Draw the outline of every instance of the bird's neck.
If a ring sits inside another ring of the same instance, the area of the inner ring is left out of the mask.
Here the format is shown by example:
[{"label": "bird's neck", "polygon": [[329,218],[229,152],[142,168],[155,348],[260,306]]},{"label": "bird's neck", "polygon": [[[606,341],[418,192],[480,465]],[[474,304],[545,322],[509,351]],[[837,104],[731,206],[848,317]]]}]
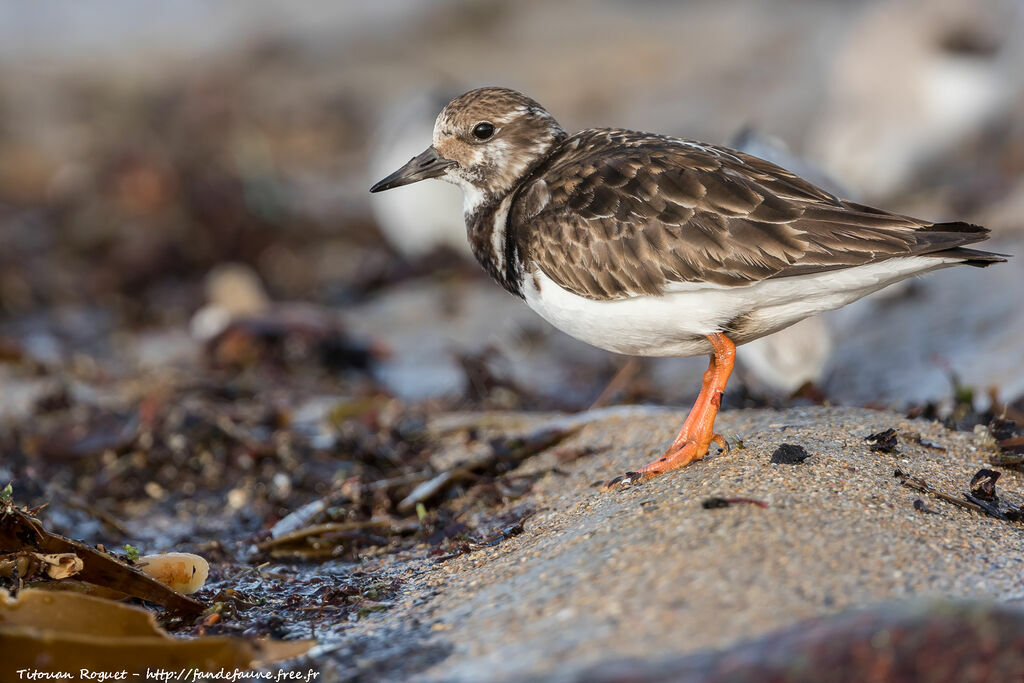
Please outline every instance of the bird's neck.
[{"label": "bird's neck", "polygon": [[515,236],[508,228],[507,220],[511,204],[516,194],[514,188],[501,194],[489,195],[485,196],[465,214],[468,238],[475,257],[493,279],[505,289],[516,296],[522,297],[521,287],[522,271],[518,244]]},{"label": "bird's neck", "polygon": [[476,258],[493,279],[509,292],[522,298],[522,283],[525,265],[521,251],[522,237],[508,226],[508,216],[521,188],[531,181],[537,173],[556,153],[566,134],[562,133],[553,139],[548,149],[529,164],[508,187],[497,190],[485,190],[476,185],[464,186],[464,214],[469,242]]}]

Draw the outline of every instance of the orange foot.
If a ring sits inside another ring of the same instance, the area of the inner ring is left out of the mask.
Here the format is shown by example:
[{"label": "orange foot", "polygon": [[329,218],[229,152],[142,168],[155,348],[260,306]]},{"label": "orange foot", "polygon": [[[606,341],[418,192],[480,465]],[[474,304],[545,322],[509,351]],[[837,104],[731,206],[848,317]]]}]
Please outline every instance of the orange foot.
[{"label": "orange foot", "polygon": [[707,453],[711,443],[716,443],[725,451],[730,450],[723,436],[714,432],[714,422],[721,404],[722,396],[735,362],[735,345],[723,334],[717,333],[707,336],[714,350],[703,379],[702,389],[677,438],[662,457],[634,472],[628,472],[606,483],[605,490],[620,488],[647,480],[702,459]]}]

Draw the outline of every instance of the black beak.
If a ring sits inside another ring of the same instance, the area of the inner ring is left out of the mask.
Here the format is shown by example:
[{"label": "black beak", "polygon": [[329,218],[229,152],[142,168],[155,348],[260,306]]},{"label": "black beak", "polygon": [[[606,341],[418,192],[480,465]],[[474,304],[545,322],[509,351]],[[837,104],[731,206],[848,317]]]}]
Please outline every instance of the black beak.
[{"label": "black beak", "polygon": [[387,190],[431,178],[435,178],[444,174],[451,167],[457,163],[443,157],[431,146],[396,171],[375,184],[370,189],[371,193]]}]

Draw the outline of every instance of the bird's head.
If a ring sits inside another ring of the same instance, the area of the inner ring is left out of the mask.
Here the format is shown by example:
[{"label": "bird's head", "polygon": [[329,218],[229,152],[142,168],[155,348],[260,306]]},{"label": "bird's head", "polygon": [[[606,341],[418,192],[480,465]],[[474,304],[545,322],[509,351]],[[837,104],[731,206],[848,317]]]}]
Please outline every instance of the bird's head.
[{"label": "bird's head", "polygon": [[371,192],[383,191],[429,178],[439,178],[463,187],[465,199],[464,210],[469,215],[481,204],[503,196],[519,184],[525,175],[551,152],[567,135],[550,114],[532,99],[510,89],[488,87],[470,91],[452,100],[437,117],[434,128],[432,145],[405,165],[373,186]]}]

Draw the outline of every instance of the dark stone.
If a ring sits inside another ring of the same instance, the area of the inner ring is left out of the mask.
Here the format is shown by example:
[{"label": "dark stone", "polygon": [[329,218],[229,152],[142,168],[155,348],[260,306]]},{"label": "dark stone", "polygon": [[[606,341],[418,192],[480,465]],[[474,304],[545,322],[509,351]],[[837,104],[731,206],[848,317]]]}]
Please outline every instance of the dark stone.
[{"label": "dark stone", "polygon": [[802,446],[791,444],[781,444],[774,452],[771,457],[771,463],[793,465],[802,463],[811,456]]}]

